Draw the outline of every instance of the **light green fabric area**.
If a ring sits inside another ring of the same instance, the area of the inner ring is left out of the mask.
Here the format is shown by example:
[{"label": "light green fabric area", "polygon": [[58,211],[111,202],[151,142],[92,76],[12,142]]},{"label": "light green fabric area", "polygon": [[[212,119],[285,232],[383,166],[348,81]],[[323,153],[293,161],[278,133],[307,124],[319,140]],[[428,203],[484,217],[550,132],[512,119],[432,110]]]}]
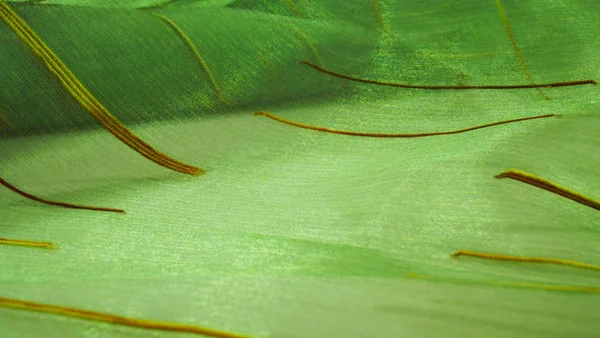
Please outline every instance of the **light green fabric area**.
[{"label": "light green fabric area", "polygon": [[[261,337],[534,337],[595,336],[600,329],[600,295],[489,286],[485,281],[567,285],[600,286],[598,272],[565,267],[448,258],[457,249],[517,255],[569,259],[600,265],[600,214],[595,210],[517,181],[493,179],[494,175],[510,168],[526,171],[600,200],[599,88],[591,85],[541,90],[548,100],[535,90],[473,91],[433,91],[400,89],[353,83],[330,77],[297,62],[305,59],[344,74],[383,81],[435,85],[527,84],[493,1],[379,1],[380,24],[368,1],[179,1],[155,10],[180,26],[197,47],[231,105],[222,104],[206,74],[171,28],[147,10],[135,9],[162,1],[132,1],[117,8],[93,2],[60,1],[9,3],[112,113],[142,138],[166,154],[208,170],[203,177],[190,177],[161,168],[123,145],[94,121],[5,23],[0,23],[0,107],[16,129],[0,128],[0,176],[27,191],[53,200],[126,209],[127,215],[55,208],[26,200],[6,189],[0,190],[0,237],[53,241],[60,251],[0,246],[0,296],[56,304],[141,318],[195,324]],[[591,79],[600,80],[600,3],[594,0],[508,1],[502,2],[530,74],[536,83]],[[86,336],[93,337],[178,336],[48,315],[0,308],[2,337]],[[261,109],[295,121],[345,130],[398,133],[452,130],[509,119],[557,112],[562,117],[521,122],[456,135],[410,139],[379,139],[342,136],[294,128],[251,113]],[[438,277],[437,281],[408,279],[408,272]]]}]

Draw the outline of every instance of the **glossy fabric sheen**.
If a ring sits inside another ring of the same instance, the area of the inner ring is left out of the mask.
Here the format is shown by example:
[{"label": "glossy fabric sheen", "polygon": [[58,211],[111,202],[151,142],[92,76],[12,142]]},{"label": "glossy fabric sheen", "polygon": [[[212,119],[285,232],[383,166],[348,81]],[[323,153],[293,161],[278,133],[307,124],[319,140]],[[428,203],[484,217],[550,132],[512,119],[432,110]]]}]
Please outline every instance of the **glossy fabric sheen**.
[{"label": "glossy fabric sheen", "polygon": [[[175,1],[162,7],[161,1],[58,1],[8,2],[104,106],[142,139],[170,156],[208,171],[196,178],[171,171],[150,162],[117,140],[87,113],[4,22],[0,22],[0,109],[15,128],[0,123],[0,176],[24,190],[51,200],[126,209],[127,215],[65,209],[34,203],[4,188],[0,189],[0,237],[53,242],[59,251],[0,245],[0,296],[148,319],[200,325],[258,337],[590,337],[600,332],[600,295],[493,286],[486,281],[600,287],[598,272],[566,267],[450,257],[458,249],[521,256],[551,257],[600,265],[600,212],[521,182],[493,178],[512,167],[547,179],[600,200],[600,98],[600,89],[592,85],[546,89],[466,91],[400,89],[351,82],[321,73],[297,61],[306,60],[344,75],[387,82],[432,85],[505,85],[600,79],[600,3],[596,1],[501,1],[531,80],[525,76],[494,1],[408,1],[308,0]],[[175,337],[183,334],[152,332],[50,315],[0,308],[0,337]],[[262,110],[296,122],[335,129],[379,133],[419,133],[462,129],[493,122],[545,114],[561,114],[558,118],[523,121],[458,134],[409,139],[360,138],[299,129],[252,113]],[[189,37],[208,67],[203,68],[177,33],[151,11],[168,18]],[[410,279],[408,273],[437,277],[433,280]],[[208,70],[230,105],[221,101]]]}]

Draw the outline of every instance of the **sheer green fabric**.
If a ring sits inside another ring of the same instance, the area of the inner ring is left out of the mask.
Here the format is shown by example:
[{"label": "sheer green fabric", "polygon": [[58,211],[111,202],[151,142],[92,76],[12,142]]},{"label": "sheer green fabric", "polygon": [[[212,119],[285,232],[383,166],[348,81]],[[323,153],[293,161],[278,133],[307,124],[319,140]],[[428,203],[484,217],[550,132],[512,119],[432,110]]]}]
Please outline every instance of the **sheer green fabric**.
[{"label": "sheer green fabric", "polygon": [[[126,215],[57,208],[35,203],[4,189],[0,191],[0,237],[50,241],[61,247],[52,251],[0,245],[0,296],[158,320],[195,324],[261,337],[471,337],[594,336],[600,329],[600,295],[493,286],[489,282],[600,286],[598,272],[562,267],[448,257],[458,249],[517,255],[569,259],[600,265],[600,215],[598,211],[520,182],[492,178],[510,167],[526,171],[600,200],[599,89],[592,85],[544,89],[445,91],[401,89],[356,83],[328,76],[298,62],[303,59],[343,74],[380,81],[429,85],[494,85],[543,83],[600,78],[600,2],[592,0],[521,1],[506,0],[502,3],[531,80],[524,74],[494,1],[414,1],[302,0],[111,1],[58,0],[7,2],[63,61],[98,100],[134,132],[162,152],[208,171],[199,178],[172,172],[141,157],[99,126],[7,25],[0,21],[0,108],[13,128],[0,124],[0,176],[25,190],[52,200],[125,209]],[[48,315],[0,308],[2,337],[87,336],[93,337],[178,336]],[[294,128],[251,114],[260,109],[294,121],[337,129],[386,133],[411,133],[454,130],[498,121],[544,114],[561,114],[560,118],[526,121],[454,135],[409,139],[357,138]],[[195,45],[208,68],[203,67],[173,28],[151,13],[157,13],[173,21]],[[408,278],[408,273],[435,277],[434,281]]]}]

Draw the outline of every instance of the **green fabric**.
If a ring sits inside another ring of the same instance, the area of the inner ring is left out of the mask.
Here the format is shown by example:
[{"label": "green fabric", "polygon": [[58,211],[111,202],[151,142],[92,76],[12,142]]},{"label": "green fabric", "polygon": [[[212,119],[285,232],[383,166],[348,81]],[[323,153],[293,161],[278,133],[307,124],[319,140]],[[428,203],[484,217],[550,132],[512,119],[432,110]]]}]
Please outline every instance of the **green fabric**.
[{"label": "green fabric", "polygon": [[[208,171],[203,177],[189,177],[158,166],[126,147],[95,122],[7,25],[0,21],[0,107],[15,129],[0,128],[0,175],[22,189],[48,199],[89,205],[124,208],[125,215],[59,208],[38,204],[4,189],[0,190],[0,237],[50,241],[60,246],[60,251],[0,246],[0,296],[113,313],[132,317],[194,324],[261,337],[537,337],[593,336],[600,332],[600,295],[490,286],[488,281],[564,285],[600,286],[597,272],[565,267],[448,258],[457,249],[516,255],[569,259],[600,265],[600,215],[598,211],[517,181],[493,179],[494,175],[510,168],[526,171],[600,200],[599,88],[589,85],[537,90],[461,91],[411,90],[360,84],[327,76],[297,62],[304,59],[347,75],[390,82],[436,85],[527,84],[494,1],[379,1],[380,22],[367,1],[350,0],[299,1],[177,1],[152,9],[176,23],[194,42],[231,106],[221,102],[205,71],[170,27],[142,7],[160,5],[166,1],[53,1],[8,3],[31,26],[95,96],[131,130],[162,152]],[[504,1],[503,6],[533,81],[541,83],[600,78],[600,2],[594,0]],[[36,313],[0,308],[2,337],[88,336],[93,337],[178,336]],[[357,138],[299,129],[251,114],[260,109],[294,121],[337,129],[389,133],[454,130],[514,118],[554,113],[562,117],[521,122],[455,135],[410,139]],[[436,277],[435,282],[407,278],[408,272]]]}]

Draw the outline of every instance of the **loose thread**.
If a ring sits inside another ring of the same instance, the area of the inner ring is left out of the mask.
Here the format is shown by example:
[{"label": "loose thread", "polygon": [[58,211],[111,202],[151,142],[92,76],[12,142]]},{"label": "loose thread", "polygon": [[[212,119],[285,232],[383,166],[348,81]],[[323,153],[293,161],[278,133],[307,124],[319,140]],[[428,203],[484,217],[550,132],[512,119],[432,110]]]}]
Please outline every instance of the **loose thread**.
[{"label": "loose thread", "polygon": [[41,248],[54,249],[58,248],[55,246],[50,242],[42,242],[36,241],[20,240],[14,239],[0,238],[0,244],[12,245],[23,246]]},{"label": "loose thread", "polygon": [[125,211],[121,209],[109,208],[86,206],[72,204],[61,202],[52,201],[41,198],[28,193],[16,187],[0,177],[0,183],[9,189],[18,194],[27,198],[41,203],[68,208],[79,209],[83,209],[97,211],[101,211],[121,213],[125,213]]},{"label": "loose thread", "polygon": [[508,178],[522,182],[548,191],[553,193],[598,210],[600,210],[600,202],[550,181],[516,169],[511,169],[494,176],[494,177],[498,179]]},{"label": "loose thread", "polygon": [[[515,37],[513,33],[509,23],[508,18],[504,10],[501,0],[495,0],[498,11],[510,41],[513,48],[514,53],[520,65],[522,72],[529,81],[529,82],[533,84],[533,79],[530,73],[528,72],[524,58],[519,48]],[[547,96],[538,88],[537,91],[546,101],[551,99]]]},{"label": "loose thread", "polygon": [[266,112],[260,111],[253,114],[256,116],[264,116],[279,122],[301,128],[330,133],[352,136],[367,137],[392,138],[411,138],[432,136],[458,134],[484,128],[505,124],[529,120],[554,117],[559,115],[551,114],[529,117],[515,119],[496,122],[488,124],[453,131],[431,132],[423,133],[401,134],[369,133],[338,130],[315,126],[308,125],[284,119]]},{"label": "loose thread", "polygon": [[529,283],[511,282],[482,281],[449,279],[443,279],[432,276],[423,275],[411,273],[407,273],[407,277],[411,279],[416,279],[434,281],[442,281],[454,283],[466,283],[480,285],[488,285],[500,287],[522,288],[527,289],[534,289],[548,291],[572,292],[583,293],[600,294],[600,288],[591,286],[578,286],[560,285],[538,284]]},{"label": "loose thread", "polygon": [[59,315],[112,324],[152,330],[174,332],[189,333],[211,337],[226,338],[243,338],[247,336],[196,326],[183,324],[154,321],[124,317],[105,313],[84,310],[47,304],[36,303],[14,299],[0,297],[0,306],[10,308],[33,311],[50,313]]},{"label": "loose thread", "polygon": [[198,49],[188,36],[175,22],[164,16],[155,12],[150,14],[158,18],[172,28],[178,37],[185,45],[190,51],[195,59],[203,70],[207,75],[209,79],[221,102],[231,107],[231,104],[224,95],[215,77],[212,73],[206,62],[202,57]]},{"label": "loose thread", "polygon": [[455,86],[441,85],[417,85],[396,83],[384,82],[373,80],[363,79],[340,74],[324,68],[305,60],[302,60],[298,63],[306,65],[316,70],[342,79],[363,83],[401,88],[414,89],[439,90],[491,90],[514,89],[549,88],[583,85],[591,84],[596,86],[597,82],[593,80],[586,80],[540,84],[516,85],[492,85],[470,86],[463,86],[459,85]]},{"label": "loose thread", "polygon": [[176,160],[156,150],[130,131],[99,102],[83,85],[68,68],[41,39],[4,1],[0,0],[0,16],[17,35],[45,64],[49,70],[53,73],[72,96],[106,129],[121,141],[145,157],[160,165],[179,172],[194,175],[200,175],[205,172],[201,169]]},{"label": "loose thread", "polygon": [[575,267],[585,269],[600,271],[600,266],[579,262],[575,261],[558,259],[537,257],[531,257],[513,256],[470,251],[466,250],[459,250],[451,255],[452,258],[457,258],[461,256],[467,256],[485,259],[509,261],[527,263],[538,263],[559,265]]}]

